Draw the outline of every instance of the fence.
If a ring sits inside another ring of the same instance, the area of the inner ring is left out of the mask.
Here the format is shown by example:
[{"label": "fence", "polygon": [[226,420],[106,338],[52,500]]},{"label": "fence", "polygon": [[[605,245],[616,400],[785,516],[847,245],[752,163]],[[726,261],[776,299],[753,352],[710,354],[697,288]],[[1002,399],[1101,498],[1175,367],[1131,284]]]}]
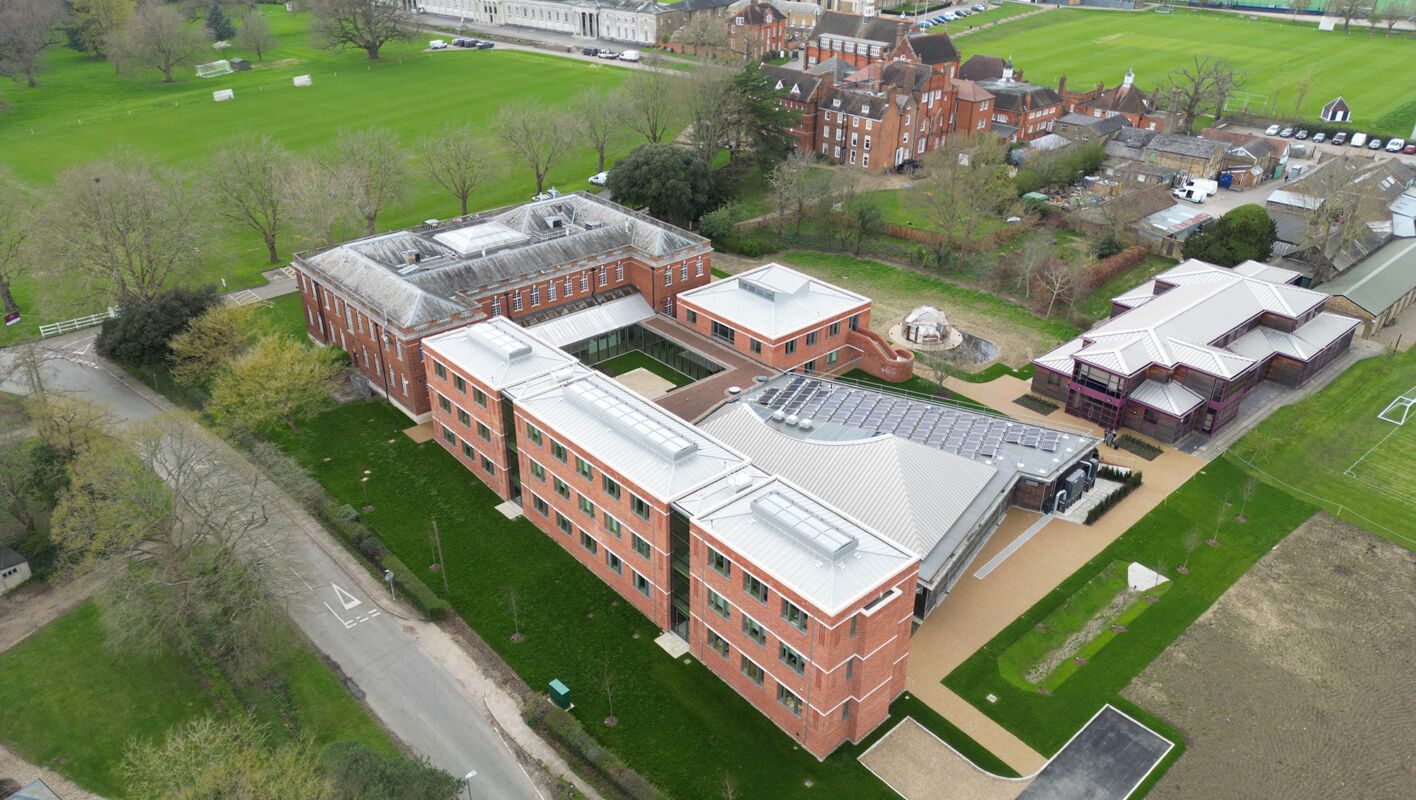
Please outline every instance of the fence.
[{"label": "fence", "polygon": [[102,324],[107,319],[117,318],[119,314],[117,307],[110,306],[106,311],[55,323],[40,326],[41,337],[46,337],[63,334]]}]

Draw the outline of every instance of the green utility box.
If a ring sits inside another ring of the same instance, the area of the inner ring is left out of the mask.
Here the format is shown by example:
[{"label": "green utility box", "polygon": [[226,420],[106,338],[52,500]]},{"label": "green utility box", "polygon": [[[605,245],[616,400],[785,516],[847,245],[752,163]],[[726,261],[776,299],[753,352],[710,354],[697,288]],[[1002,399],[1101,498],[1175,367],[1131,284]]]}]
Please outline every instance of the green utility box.
[{"label": "green utility box", "polygon": [[559,679],[554,679],[549,684],[551,701],[561,708],[568,710],[571,706],[569,690]]}]

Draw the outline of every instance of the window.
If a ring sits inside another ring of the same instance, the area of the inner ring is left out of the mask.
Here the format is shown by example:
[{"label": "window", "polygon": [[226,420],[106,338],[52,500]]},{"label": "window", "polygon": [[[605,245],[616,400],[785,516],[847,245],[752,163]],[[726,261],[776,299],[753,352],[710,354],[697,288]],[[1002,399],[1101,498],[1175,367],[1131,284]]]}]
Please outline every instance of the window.
[{"label": "window", "polygon": [[763,669],[748,659],[744,656],[741,660],[741,672],[749,678],[754,683],[760,687],[763,683],[765,673]]},{"label": "window", "polygon": [[540,304],[540,290],[539,286],[532,286],[530,290],[530,305],[535,306]]},{"label": "window", "polygon": [[617,575],[622,575],[622,570],[623,566],[622,561],[618,556],[611,551],[607,550],[606,557],[608,568]]},{"label": "window", "polygon": [[1156,412],[1150,409],[1145,409],[1143,413],[1144,422],[1153,424],[1158,422],[1158,417]]},{"label": "window", "polygon": [[714,591],[710,589],[708,592],[707,603],[710,608],[725,619],[731,618],[731,606],[726,599],[719,595]]},{"label": "window", "polygon": [[787,355],[791,355],[795,353],[797,348],[797,344],[795,339],[787,341],[784,347],[784,353]]},{"label": "window", "polygon": [[702,256],[695,260],[695,277],[702,277],[704,273],[703,271],[704,269],[703,261]]},{"label": "window", "polygon": [[621,486],[607,475],[602,475],[602,484],[604,493],[608,496],[614,499],[619,500],[621,496]]},{"label": "window", "polygon": [[710,547],[708,550],[708,562],[709,566],[724,577],[730,577],[731,571],[731,564],[724,555]]},{"label": "window", "polygon": [[522,294],[518,292],[512,295],[512,307],[514,312],[520,312],[523,308]]},{"label": "window", "polygon": [[833,365],[837,363],[839,351],[833,351],[828,354],[827,359],[827,365]]},{"label": "window", "polygon": [[853,676],[853,667],[855,659],[854,658],[847,660],[846,664],[845,675],[846,679],[851,679]]},{"label": "window", "polygon": [[762,351],[762,344],[759,340],[751,339],[749,341],[749,348],[751,353],[755,355],[760,355]]},{"label": "window", "polygon": [[473,392],[473,398],[476,403],[483,408],[487,408],[487,395],[482,391],[474,387]]},{"label": "window", "polygon": [[784,644],[779,644],[779,660],[799,675],[804,675],[805,661],[801,655],[797,653],[791,648]]},{"label": "window", "polygon": [[540,481],[545,483],[545,472],[544,467],[535,461],[531,461],[530,463],[532,475]]},{"label": "window", "polygon": [[453,381],[455,389],[464,394],[466,393],[466,381],[459,375],[454,374]]},{"label": "window", "polygon": [[585,271],[580,274],[580,291],[584,293],[589,291],[589,272]]},{"label": "window", "polygon": [[592,478],[593,471],[591,465],[582,458],[578,457],[576,459],[576,472],[582,477],[588,480]]},{"label": "window", "polygon": [[634,571],[634,583],[636,590],[646,597],[650,597],[650,582],[643,576]]},{"label": "window", "polygon": [[742,617],[742,632],[749,638],[761,645],[765,645],[766,633],[764,628],[754,620],[744,614]]},{"label": "window", "polygon": [[828,337],[835,337],[839,335],[841,326],[839,321],[831,323],[828,329]]},{"label": "window", "polygon": [[810,347],[816,345],[818,340],[818,333],[813,331],[806,334],[805,339],[805,346]]},{"label": "window", "polygon": [[765,604],[768,596],[768,591],[765,584],[748,574],[744,573],[743,589],[750,595]]},{"label": "window", "polygon": [[857,629],[857,618],[853,616],[850,621],[849,628],[849,637],[853,639],[856,635]]},{"label": "window", "polygon": [[501,301],[499,296],[495,296],[492,298],[491,311],[491,316],[499,316],[501,313]]},{"label": "window", "polygon": [[447,413],[451,413],[451,403],[447,398],[439,393],[438,396],[438,403],[441,410]]},{"label": "window", "polygon": [[544,516],[547,516],[549,512],[549,508],[547,502],[539,496],[533,495],[533,508],[539,513]]},{"label": "window", "polygon": [[566,463],[567,459],[567,452],[565,447],[561,444],[553,440],[551,444],[551,452],[553,456],[562,463]]},{"label": "window", "polygon": [[593,519],[595,516],[595,506],[588,498],[582,495],[578,495],[578,505],[581,512]]},{"label": "window", "polygon": [[709,646],[715,651],[725,658],[729,657],[729,646],[726,640],[710,629],[707,637]]},{"label": "window", "polygon": [[615,278],[616,282],[622,282],[624,279],[624,268],[622,264],[616,264],[616,276]]},{"label": "window", "polygon": [[481,465],[483,470],[489,474],[495,474],[495,465],[487,456],[481,456]]},{"label": "window", "polygon": [[734,344],[735,338],[735,330],[714,320],[711,322],[710,331],[712,336],[730,345]]},{"label": "window", "polygon": [[443,436],[447,444],[451,445],[455,445],[457,441],[456,436],[451,429],[444,427],[444,432]]},{"label": "window", "polygon": [[847,721],[850,717],[850,701],[846,700],[842,705],[842,721]]},{"label": "window", "polygon": [[604,516],[604,526],[606,530],[618,539],[622,538],[622,527],[619,521],[608,514]]},{"label": "window", "polygon": [[435,375],[440,379],[446,380],[447,376],[445,366],[435,360],[433,363]]},{"label": "window", "polygon": [[606,267],[602,266],[599,268],[598,279],[599,285],[602,286],[606,285],[608,281],[608,272]]},{"label": "window", "polygon": [[598,553],[598,542],[583,530],[580,533],[580,540],[583,548],[593,555]]},{"label": "window", "polygon": [[569,489],[567,484],[558,477],[554,479],[554,487],[556,494],[568,500],[569,494]]},{"label": "window", "polygon": [[637,496],[631,493],[631,498],[630,505],[633,513],[646,521],[650,519],[650,507],[646,502]]},{"label": "window", "polygon": [[692,310],[685,310],[685,320],[688,325],[696,325],[697,321],[697,313]]},{"label": "window", "polygon": [[569,519],[557,511],[556,520],[557,528],[562,532],[568,535],[572,533],[572,525]]},{"label": "window", "polygon": [[632,544],[635,552],[645,559],[650,559],[652,550],[651,546],[648,542],[635,533],[632,538]]},{"label": "window", "polygon": [[784,598],[781,600],[782,614],[782,618],[799,630],[804,632],[807,630],[809,618],[806,613]]},{"label": "window", "polygon": [[489,427],[484,424],[479,422],[477,425],[477,433],[480,438],[485,441],[489,441],[491,440]]},{"label": "window", "polygon": [[468,442],[462,442],[462,449],[464,456],[470,459],[474,459],[476,456],[476,452]]},{"label": "window", "polygon": [[777,701],[798,717],[801,715],[801,700],[783,686],[779,684],[777,687]]},{"label": "window", "polygon": [[547,298],[548,302],[555,302],[557,299],[557,288],[555,282],[550,282],[547,287]]},{"label": "window", "polygon": [[530,441],[538,446],[542,446],[542,433],[539,428],[528,423],[526,427],[527,437],[529,441]]},{"label": "window", "polygon": [[672,286],[673,282],[673,271],[671,267],[665,270],[664,275],[664,287]]},{"label": "window", "polygon": [[680,268],[680,281],[688,281],[688,265],[685,261]]},{"label": "window", "polygon": [[861,165],[868,168],[869,164],[870,154],[867,152],[862,155]]}]

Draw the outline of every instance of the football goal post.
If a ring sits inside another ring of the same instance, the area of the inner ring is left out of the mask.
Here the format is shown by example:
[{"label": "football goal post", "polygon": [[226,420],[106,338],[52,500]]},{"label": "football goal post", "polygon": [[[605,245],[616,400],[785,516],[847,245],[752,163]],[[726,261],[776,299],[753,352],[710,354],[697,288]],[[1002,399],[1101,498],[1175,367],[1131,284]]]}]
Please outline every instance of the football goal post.
[{"label": "football goal post", "polygon": [[196,70],[197,77],[206,78],[213,77],[231,73],[233,70],[229,60],[219,60],[213,62],[197,65]]},{"label": "football goal post", "polygon": [[1401,426],[1405,423],[1412,408],[1416,403],[1416,387],[1413,387],[1394,400],[1378,415],[1379,419]]}]

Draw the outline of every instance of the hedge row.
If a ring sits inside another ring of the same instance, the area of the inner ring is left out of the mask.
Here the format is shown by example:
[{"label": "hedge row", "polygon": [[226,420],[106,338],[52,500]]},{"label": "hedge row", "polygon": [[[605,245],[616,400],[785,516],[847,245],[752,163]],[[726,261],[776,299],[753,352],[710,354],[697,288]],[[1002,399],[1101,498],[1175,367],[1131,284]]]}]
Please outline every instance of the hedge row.
[{"label": "hedge row", "polygon": [[1138,470],[1133,470],[1126,472],[1109,467],[1102,467],[1098,472],[1098,477],[1121,481],[1122,485],[1090,509],[1085,519],[1085,524],[1090,525],[1100,518],[1108,511],[1142,484],[1142,473]]},{"label": "hedge row", "polygon": [[593,769],[597,777],[628,797],[638,800],[660,800],[665,797],[662,792],[640,775],[628,767],[616,753],[604,747],[591,736],[574,716],[553,705],[541,696],[525,703],[523,717],[529,726]]},{"label": "hedge row", "polygon": [[1089,288],[1096,289],[1139,264],[1149,252],[1145,246],[1133,245],[1120,252],[1099,261],[1088,267],[1086,275]]},{"label": "hedge row", "polygon": [[365,526],[360,522],[356,511],[347,504],[339,505],[329,504],[322,511],[323,515],[338,535],[368,562],[380,569],[392,572],[394,588],[404,600],[422,611],[429,619],[440,620],[451,613],[450,603],[438,596],[380,540]]}]

